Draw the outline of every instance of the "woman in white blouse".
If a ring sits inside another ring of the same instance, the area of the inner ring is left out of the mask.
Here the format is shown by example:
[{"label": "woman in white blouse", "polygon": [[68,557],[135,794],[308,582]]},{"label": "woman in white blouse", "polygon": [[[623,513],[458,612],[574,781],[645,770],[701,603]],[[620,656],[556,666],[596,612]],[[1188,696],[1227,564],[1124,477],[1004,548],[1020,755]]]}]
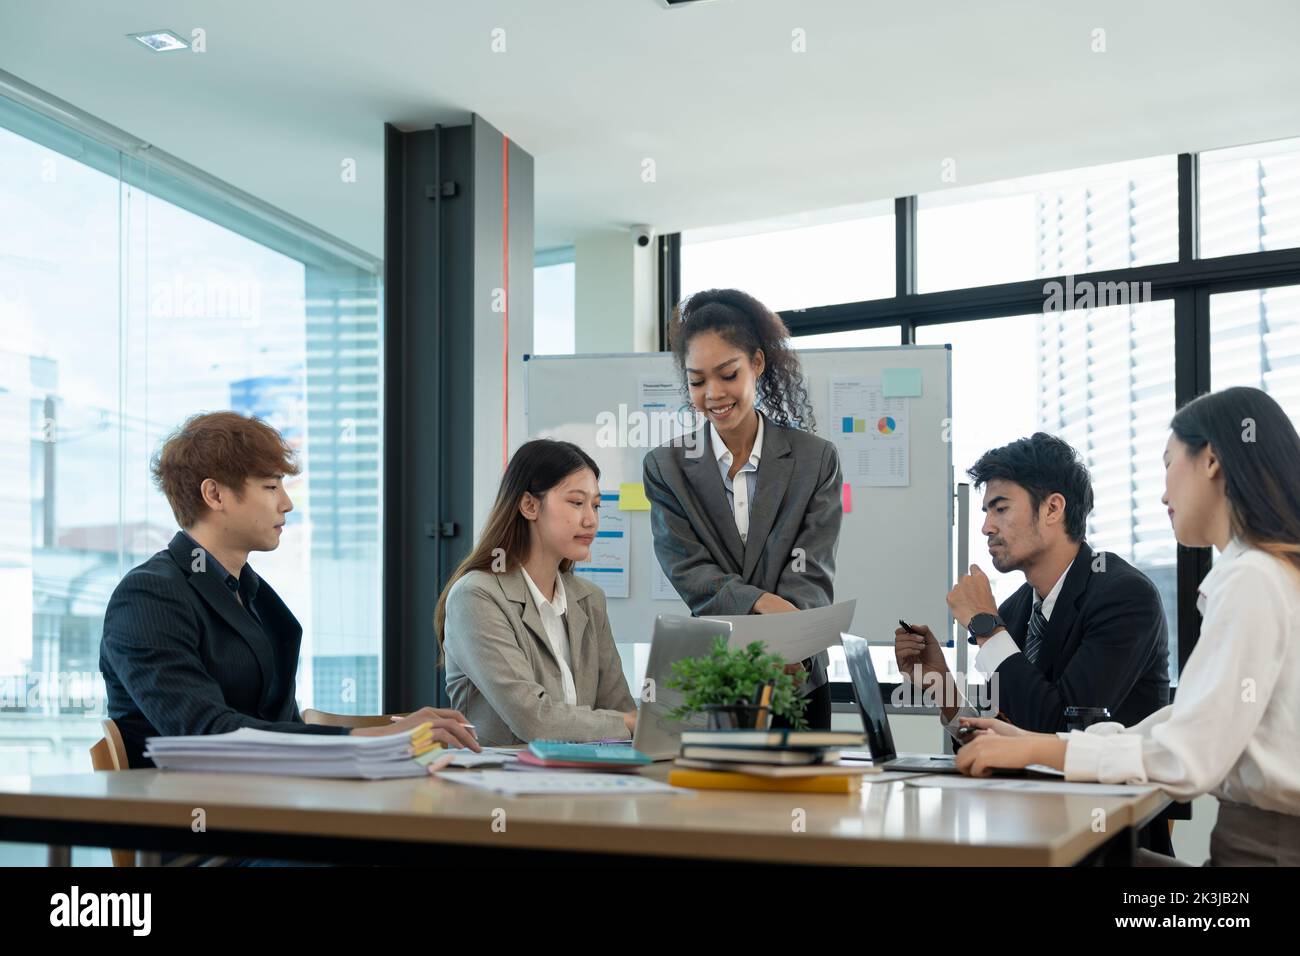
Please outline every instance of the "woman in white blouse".
[{"label": "woman in white blouse", "polygon": [[1211,841],[1210,865],[1299,865],[1300,857],[1300,435],[1276,401],[1256,388],[1232,388],[1195,399],[1175,415],[1165,453],[1166,489],[1164,497],[1178,542],[1187,547],[1214,546],[1219,555],[1199,587],[1198,607],[1203,615],[1200,637],[1181,674],[1175,701],[1130,728],[1110,722],[1066,734],[1032,734],[998,720],[976,718],[965,721],[981,730],[956,756],[958,767],[972,776],[1041,762],[1064,771],[1068,780],[1159,785],[1180,802],[1213,791],[1221,806]]}]

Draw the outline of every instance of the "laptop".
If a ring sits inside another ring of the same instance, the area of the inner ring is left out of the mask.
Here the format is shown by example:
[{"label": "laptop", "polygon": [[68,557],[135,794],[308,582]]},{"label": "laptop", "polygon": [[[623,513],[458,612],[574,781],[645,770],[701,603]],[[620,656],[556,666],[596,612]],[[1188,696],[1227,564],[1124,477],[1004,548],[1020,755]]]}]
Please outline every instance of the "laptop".
[{"label": "laptop", "polygon": [[[658,761],[675,759],[679,754],[681,732],[686,729],[703,729],[706,725],[706,717],[700,713],[684,721],[672,720],[667,714],[683,703],[683,694],[666,686],[672,677],[671,664],[684,658],[706,656],[712,651],[715,637],[721,635],[729,638],[733,627],[727,622],[660,614],[655,621],[650,652],[642,688],[638,694],[638,714],[632,743],[635,749]],[[645,700],[653,688],[653,700]]]},{"label": "laptop", "polygon": [[887,716],[885,699],[874,670],[868,640],[849,634],[842,634],[841,639],[855,695],[861,715],[873,763],[887,770],[927,773],[959,773],[953,755],[937,754],[899,754],[896,750]]}]

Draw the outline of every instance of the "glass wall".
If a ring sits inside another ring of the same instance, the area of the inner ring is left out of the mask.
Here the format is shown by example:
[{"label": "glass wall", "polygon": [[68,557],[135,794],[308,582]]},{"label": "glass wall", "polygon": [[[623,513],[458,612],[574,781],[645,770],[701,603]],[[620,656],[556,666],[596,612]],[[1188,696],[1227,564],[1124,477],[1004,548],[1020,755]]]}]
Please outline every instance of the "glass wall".
[{"label": "glass wall", "polygon": [[378,712],[380,675],[380,488],[381,367],[379,262],[344,255],[207,187],[175,177],[0,97],[0,272],[0,652],[0,774],[84,772],[105,711],[97,650],[107,601],[122,574],[167,544],[177,527],[167,504],[151,483],[149,463],[164,437],[190,414],[223,408],[262,417],[282,431],[300,455],[303,473],[286,484],[295,504],[278,551],[253,555],[251,563],[284,599],[305,628],[297,685],[300,705],[342,712]]}]

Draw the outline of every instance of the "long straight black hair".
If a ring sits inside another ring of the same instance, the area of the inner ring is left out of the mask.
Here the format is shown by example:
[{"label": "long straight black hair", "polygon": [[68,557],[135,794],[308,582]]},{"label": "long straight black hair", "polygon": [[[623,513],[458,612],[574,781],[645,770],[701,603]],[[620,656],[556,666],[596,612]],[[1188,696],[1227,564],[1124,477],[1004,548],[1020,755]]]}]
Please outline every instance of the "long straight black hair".
[{"label": "long straight black hair", "polygon": [[1300,434],[1277,401],[1259,388],[1234,387],[1195,398],[1176,413],[1169,427],[1194,456],[1209,445],[1222,464],[1234,533],[1247,543],[1288,562],[1300,572]]},{"label": "long straight black hair", "polygon": [[[481,535],[472,551],[451,575],[437,602],[434,625],[440,647],[443,642],[447,598],[454,584],[467,573],[476,570],[491,570],[499,554],[504,556],[504,571],[510,571],[526,559],[529,546],[529,522],[518,509],[525,492],[539,499],[570,475],[585,468],[590,469],[598,480],[600,471],[594,460],[578,446],[570,442],[536,438],[522,445],[511,458],[500,483],[498,492]],[[574,564],[570,559],[563,559],[560,566],[560,572],[568,572]]]}]

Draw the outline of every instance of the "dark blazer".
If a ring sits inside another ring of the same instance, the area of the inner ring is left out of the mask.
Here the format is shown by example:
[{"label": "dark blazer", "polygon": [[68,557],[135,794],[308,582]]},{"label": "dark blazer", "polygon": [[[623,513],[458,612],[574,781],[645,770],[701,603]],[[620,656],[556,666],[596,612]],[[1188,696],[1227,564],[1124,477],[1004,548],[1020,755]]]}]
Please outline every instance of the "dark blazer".
[{"label": "dark blazer", "polygon": [[[1030,731],[1053,732],[1066,730],[1063,712],[1066,705],[1108,707],[1113,719],[1130,727],[1169,703],[1168,644],[1166,623],[1159,591],[1143,573],[1113,553],[1095,552],[1083,541],[1053,608],[1037,661],[1032,665],[1022,653],[1010,656],[998,667],[997,704],[1013,724]],[[1001,605],[999,612],[1017,646],[1023,648],[1034,599],[1033,587],[1026,583]]]},{"label": "dark blazer", "polygon": [[265,581],[258,580],[252,604],[264,626],[260,627],[215,570],[194,571],[193,541],[179,531],[169,546],[126,574],[114,591],[106,609],[99,661],[107,689],[108,716],[118,724],[132,767],[153,765],[141,755],[146,737],[222,733],[246,727],[283,732],[342,734],[348,729],[303,724],[295,700],[295,681],[302,630],[295,617]]},{"label": "dark blazer", "polygon": [[[802,610],[834,604],[833,580],[842,513],[842,480],[838,454],[832,442],[798,429],[778,426],[767,417],[746,542],[740,538],[712,446],[711,424],[706,423],[691,446],[670,443],[651,450],[644,458],[643,473],[656,555],[666,576],[695,616],[749,614],[764,591],[776,594]],[[825,652],[815,658],[800,692],[805,694],[827,683]]]}]

